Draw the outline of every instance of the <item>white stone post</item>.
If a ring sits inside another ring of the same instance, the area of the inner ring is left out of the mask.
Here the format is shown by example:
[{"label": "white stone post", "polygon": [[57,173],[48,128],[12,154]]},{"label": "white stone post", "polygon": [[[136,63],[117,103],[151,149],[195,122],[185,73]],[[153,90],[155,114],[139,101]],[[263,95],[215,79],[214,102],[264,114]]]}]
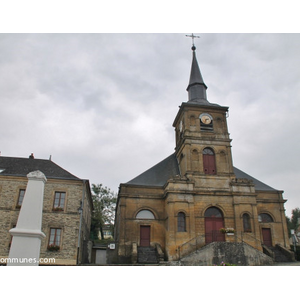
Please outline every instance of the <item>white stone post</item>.
[{"label": "white stone post", "polygon": [[41,231],[42,221],[42,215],[44,192],[44,186],[47,180],[44,174],[40,171],[33,171],[27,175],[28,181],[26,190],[20,211],[16,227],[10,230],[12,237],[12,242],[9,254],[9,258],[7,263],[8,267],[14,265],[18,266],[22,265],[26,266],[31,265],[39,265],[40,249],[42,239],[46,235]]}]

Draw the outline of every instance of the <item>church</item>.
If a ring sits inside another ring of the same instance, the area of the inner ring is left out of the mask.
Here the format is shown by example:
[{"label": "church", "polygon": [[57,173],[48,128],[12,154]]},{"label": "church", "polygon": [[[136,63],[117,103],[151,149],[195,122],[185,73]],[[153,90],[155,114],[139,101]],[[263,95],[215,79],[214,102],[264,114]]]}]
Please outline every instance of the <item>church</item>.
[{"label": "church", "polygon": [[283,191],[271,187],[233,166],[230,138],[227,125],[228,107],[209,102],[207,98],[207,87],[202,77],[196,56],[196,48],[193,42],[192,51],[192,59],[190,77],[187,89],[188,101],[181,104],[173,122],[176,138],[175,152],[148,170],[126,183],[120,184],[116,210],[115,229],[116,249],[120,263],[130,262],[134,263],[151,262],[151,250],[154,254],[154,260],[177,261],[213,243],[240,244],[246,245],[258,253],[265,253],[274,259],[279,248],[282,253],[289,253],[289,241],[284,206]]}]

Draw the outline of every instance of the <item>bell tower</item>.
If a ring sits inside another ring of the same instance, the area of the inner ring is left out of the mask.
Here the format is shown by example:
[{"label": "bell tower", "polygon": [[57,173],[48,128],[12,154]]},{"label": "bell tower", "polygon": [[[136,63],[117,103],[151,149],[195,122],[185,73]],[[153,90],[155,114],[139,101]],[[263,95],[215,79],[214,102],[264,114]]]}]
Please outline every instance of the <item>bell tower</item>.
[{"label": "bell tower", "polygon": [[215,176],[230,175],[234,176],[233,169],[231,149],[231,140],[228,133],[227,122],[228,107],[221,106],[217,104],[211,103],[207,100],[207,88],[200,71],[196,56],[196,48],[193,43],[192,50],[192,62],[189,83],[187,88],[188,96],[188,101],[182,103],[173,124],[176,136],[176,146],[175,150],[177,159],[180,167],[181,175],[186,175]]}]

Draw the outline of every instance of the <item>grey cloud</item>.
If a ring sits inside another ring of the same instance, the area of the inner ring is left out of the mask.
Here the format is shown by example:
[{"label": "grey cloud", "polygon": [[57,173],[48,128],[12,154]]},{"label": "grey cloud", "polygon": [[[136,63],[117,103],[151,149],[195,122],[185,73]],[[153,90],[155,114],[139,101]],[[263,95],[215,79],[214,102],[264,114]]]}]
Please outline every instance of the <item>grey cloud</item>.
[{"label": "grey cloud", "polygon": [[[166,157],[174,151],[175,141],[172,124],[181,103],[187,101],[187,88],[191,59],[191,41],[182,34],[0,34],[0,105],[1,155],[26,157],[33,151],[38,158],[48,158],[51,153],[54,161],[77,176],[90,179],[91,183],[102,183],[117,191],[119,183],[128,181]],[[297,192],[294,185],[300,178],[296,170],[300,167],[296,155],[300,149],[298,139],[299,117],[299,72],[300,34],[200,34],[201,38],[196,40],[197,57],[204,80],[208,87],[208,101],[229,107],[228,125],[232,140],[234,162],[237,167],[276,188],[285,190],[287,213],[297,206]]]}]

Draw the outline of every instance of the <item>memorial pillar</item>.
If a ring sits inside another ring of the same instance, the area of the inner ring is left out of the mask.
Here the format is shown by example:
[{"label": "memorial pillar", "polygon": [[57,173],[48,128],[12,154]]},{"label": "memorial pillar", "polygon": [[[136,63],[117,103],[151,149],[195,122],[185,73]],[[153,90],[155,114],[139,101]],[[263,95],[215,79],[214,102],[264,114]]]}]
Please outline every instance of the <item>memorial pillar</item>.
[{"label": "memorial pillar", "polygon": [[43,200],[44,196],[44,186],[47,180],[44,174],[40,171],[33,171],[27,175],[28,181],[26,190],[20,211],[16,227],[10,230],[12,237],[12,242],[9,254],[9,258],[7,264],[9,266],[14,265],[18,266],[22,265],[27,266],[32,265],[39,265],[40,249],[42,239],[45,238],[45,234],[41,231],[42,223]]}]

